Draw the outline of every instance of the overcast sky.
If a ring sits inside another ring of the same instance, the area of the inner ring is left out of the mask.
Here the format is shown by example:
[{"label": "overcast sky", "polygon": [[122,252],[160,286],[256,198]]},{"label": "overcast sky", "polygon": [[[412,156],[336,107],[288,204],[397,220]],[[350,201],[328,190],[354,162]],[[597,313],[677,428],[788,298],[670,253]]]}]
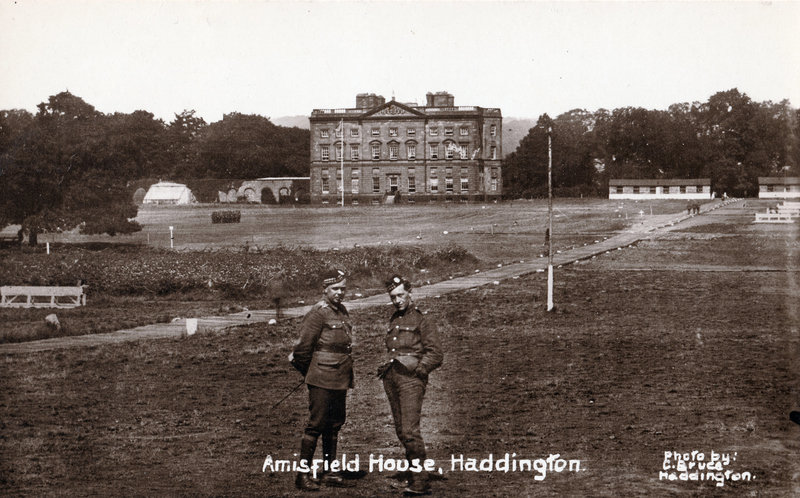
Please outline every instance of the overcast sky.
[{"label": "overcast sky", "polygon": [[736,88],[758,101],[789,99],[794,107],[800,107],[800,2],[497,2],[375,2],[199,1],[0,0],[0,109],[23,108],[35,113],[37,104],[66,89],[105,113],[146,110],[169,123],[181,110],[194,110],[208,122],[218,121],[225,113],[238,112],[273,117],[309,114],[315,108],[354,107],[356,93],[375,93],[404,102],[424,103],[426,92],[447,91],[455,96],[455,104],[502,108],[503,116],[536,118],[545,111],[554,117],[571,109],[612,109],[631,105],[664,110],[672,103],[704,101],[716,92]]}]

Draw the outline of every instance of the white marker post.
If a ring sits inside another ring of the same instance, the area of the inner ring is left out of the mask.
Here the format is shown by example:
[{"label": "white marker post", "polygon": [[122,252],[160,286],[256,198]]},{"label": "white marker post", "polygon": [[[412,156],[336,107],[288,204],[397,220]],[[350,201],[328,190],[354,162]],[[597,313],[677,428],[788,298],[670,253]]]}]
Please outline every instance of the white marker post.
[{"label": "white marker post", "polygon": [[552,145],[551,141],[552,127],[548,127],[548,205],[549,229],[548,266],[548,275],[547,290],[548,294],[547,301],[547,312],[554,310],[553,293],[553,252],[552,241],[553,237],[552,222]]},{"label": "white marker post", "polygon": [[172,249],[174,248],[174,244],[173,242],[174,236],[173,231],[174,227],[173,226],[169,226],[170,234],[170,248]]}]

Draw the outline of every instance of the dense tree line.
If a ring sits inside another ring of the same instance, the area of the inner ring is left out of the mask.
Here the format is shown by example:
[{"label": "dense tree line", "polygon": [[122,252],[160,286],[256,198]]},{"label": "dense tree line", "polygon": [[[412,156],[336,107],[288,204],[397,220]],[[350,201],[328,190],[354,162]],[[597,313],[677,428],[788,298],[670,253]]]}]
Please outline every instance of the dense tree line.
[{"label": "dense tree line", "polygon": [[67,92],[62,92],[39,104],[36,114],[21,110],[0,111],[0,228],[12,223],[21,223],[35,244],[36,234],[46,230],[70,229],[80,224],[83,231],[89,233],[124,233],[140,229],[131,219],[136,215],[131,188],[136,179],[151,178],[178,181],[202,178],[251,178],[269,176],[307,176],[309,160],[309,130],[276,126],[263,116],[230,113],[217,122],[208,124],[191,110],[176,114],[173,121],[166,123],[147,112],[103,114],[82,99]]},{"label": "dense tree line", "polygon": [[[183,111],[168,124],[146,112],[103,114],[77,96],[64,91],[39,104],[36,114],[21,110],[0,111],[0,227],[21,222],[33,239],[42,230],[69,229],[81,224],[83,231],[91,233],[124,233],[140,228],[132,221],[137,209],[132,203],[132,189],[137,180],[153,178],[183,182],[200,179],[234,179],[273,176],[307,176],[309,167],[309,130],[281,127],[262,116],[233,113],[210,125],[192,111]],[[553,179],[557,195],[603,195],[609,178],[710,178],[715,191],[740,196],[756,194],[758,176],[800,176],[800,112],[786,101],[758,103],[734,89],[713,95],[706,103],[676,104],[665,111],[626,107],[610,111],[572,110],[553,119],[544,114],[504,162],[505,196],[545,196],[547,191],[547,129],[552,129]]]},{"label": "dense tree line", "polygon": [[710,178],[715,192],[738,196],[757,195],[759,176],[800,176],[800,110],[792,108],[786,100],[779,103],[754,101],[736,89],[714,94],[706,103],[675,104],[665,111],[627,107],[610,111],[602,109],[592,113],[582,110],[569,111],[553,119],[544,114],[517,147],[504,161],[504,180],[506,197],[534,197],[547,195],[548,129],[551,129],[554,191],[561,195],[605,195],[609,178],[654,179]]}]

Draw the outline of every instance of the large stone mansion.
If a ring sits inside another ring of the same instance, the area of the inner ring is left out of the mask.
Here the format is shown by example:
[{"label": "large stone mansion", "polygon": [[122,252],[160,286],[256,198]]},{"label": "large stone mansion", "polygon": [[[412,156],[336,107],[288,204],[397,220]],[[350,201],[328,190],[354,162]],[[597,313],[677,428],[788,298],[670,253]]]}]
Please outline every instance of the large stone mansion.
[{"label": "large stone mansion", "polygon": [[500,109],[471,106],[455,106],[453,95],[445,92],[427,93],[426,106],[385,100],[383,96],[372,94],[357,94],[355,108],[331,109],[314,109],[310,117],[311,153],[310,182],[312,203],[341,203],[349,204],[364,203],[440,201],[482,201],[498,199],[502,192],[501,150],[502,134],[502,118]]}]

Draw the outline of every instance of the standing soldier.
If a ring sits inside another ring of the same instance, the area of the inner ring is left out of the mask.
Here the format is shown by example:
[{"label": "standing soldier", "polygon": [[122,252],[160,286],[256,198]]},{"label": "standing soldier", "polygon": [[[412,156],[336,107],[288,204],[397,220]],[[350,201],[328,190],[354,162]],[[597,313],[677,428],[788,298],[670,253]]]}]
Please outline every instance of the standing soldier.
[{"label": "standing soldier", "polygon": [[[346,289],[346,276],[342,270],[334,270],[323,276],[324,299],[315,304],[304,318],[300,327],[300,337],[290,357],[291,364],[304,375],[309,394],[309,408],[310,414],[301,443],[300,458],[310,466],[316,449],[318,437],[322,435],[322,450],[324,460],[330,463],[336,459],[338,433],[346,419],[346,400],[347,390],[353,387],[353,362],[351,356],[351,325],[348,313],[342,302]],[[342,472],[324,472],[319,480],[315,479],[306,471],[297,474],[295,483],[297,488],[304,491],[317,491],[321,483],[329,486],[348,487],[352,484],[342,478]]]},{"label": "standing soldier", "polygon": [[[388,359],[378,370],[378,377],[382,379],[390,405],[397,435],[405,450],[410,466],[423,465],[426,458],[425,445],[420,432],[421,407],[428,380],[429,373],[441,365],[443,358],[437,330],[412,302],[410,282],[399,276],[393,276],[386,284],[391,300],[396,309],[391,318],[385,340]],[[427,471],[410,472],[409,482],[404,494],[413,495],[421,495],[430,493]]]}]

